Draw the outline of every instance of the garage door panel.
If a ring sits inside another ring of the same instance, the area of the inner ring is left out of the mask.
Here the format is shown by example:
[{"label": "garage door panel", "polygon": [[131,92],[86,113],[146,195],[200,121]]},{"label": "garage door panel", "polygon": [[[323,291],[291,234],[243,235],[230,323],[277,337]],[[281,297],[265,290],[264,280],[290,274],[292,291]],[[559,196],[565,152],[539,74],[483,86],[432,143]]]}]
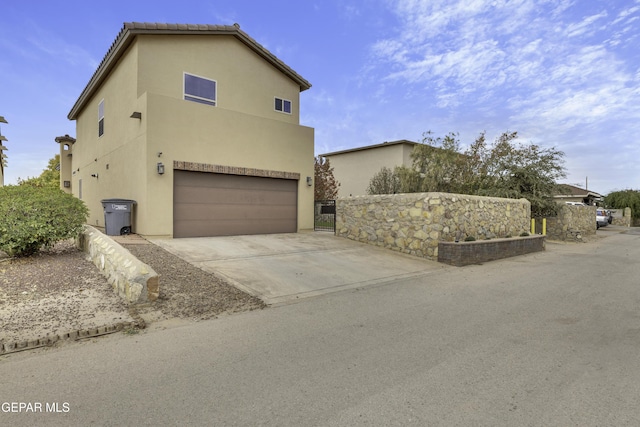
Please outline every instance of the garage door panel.
[{"label": "garage door panel", "polygon": [[[283,233],[281,230],[288,227],[288,221],[280,219],[274,220],[261,220],[258,222],[252,223],[245,220],[235,220],[221,221],[214,225],[211,221],[206,220],[194,221],[178,221],[175,225],[174,233],[179,234],[179,237],[202,237],[203,233],[212,236],[224,236],[239,235],[262,234]],[[296,231],[287,231],[291,233]]]},{"label": "garage door panel", "polygon": [[174,175],[174,237],[192,237],[297,232],[297,195],[298,181],[292,180],[184,171],[175,170]]},{"label": "garage door panel", "polygon": [[240,204],[253,205],[257,204],[268,205],[293,204],[297,204],[297,199],[296,194],[291,191],[255,190],[251,191],[235,188],[228,188],[220,189],[205,187],[192,187],[182,186],[174,199],[174,203],[190,203],[209,204],[215,201],[223,201],[228,204]]},{"label": "garage door panel", "polygon": [[207,188],[230,188],[241,189],[252,188],[258,190],[289,189],[292,183],[297,185],[297,181],[293,180],[270,178],[247,176],[231,175],[210,173],[179,171],[174,171],[178,173],[180,181],[175,184],[177,186],[187,186]]},{"label": "garage door panel", "polygon": [[220,205],[184,204],[177,206],[174,214],[181,220],[224,220],[238,218],[243,218],[255,220],[260,220],[261,218],[270,219],[276,219],[281,218],[289,220],[295,219],[297,211],[297,206],[265,206],[247,207],[239,211],[239,207],[236,205],[231,206],[227,205]]}]

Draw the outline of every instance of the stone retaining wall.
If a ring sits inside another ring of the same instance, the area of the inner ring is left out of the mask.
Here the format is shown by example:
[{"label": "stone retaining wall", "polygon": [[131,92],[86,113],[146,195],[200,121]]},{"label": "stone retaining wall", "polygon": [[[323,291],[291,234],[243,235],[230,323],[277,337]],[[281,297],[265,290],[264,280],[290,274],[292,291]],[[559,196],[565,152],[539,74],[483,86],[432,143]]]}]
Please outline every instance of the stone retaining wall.
[{"label": "stone retaining wall", "polygon": [[612,210],[613,214],[612,225],[622,226],[627,227],[631,227],[632,223],[631,213],[631,209],[628,207],[624,209],[620,209]]},{"label": "stone retaining wall", "polygon": [[159,295],[159,277],[153,269],[140,261],[129,252],[109,237],[91,226],[85,225],[84,231],[80,235],[77,242],[79,248],[88,253],[89,257],[107,279],[116,293],[130,303],[144,303],[156,300]]},{"label": "stone retaining wall", "polygon": [[530,229],[530,203],[525,199],[518,200],[443,193],[412,193],[406,194],[361,196],[343,198],[336,200],[336,235],[351,239],[430,259],[438,259],[438,241],[463,241],[466,237],[471,236],[479,240],[494,238],[517,236]]},{"label": "stone retaining wall", "polygon": [[[561,208],[556,217],[551,217],[547,218],[547,227],[546,231],[548,239],[553,240],[581,242],[584,237],[592,236],[596,234],[596,206],[591,206],[569,205],[564,204]],[[537,219],[536,223],[541,223]]]}]

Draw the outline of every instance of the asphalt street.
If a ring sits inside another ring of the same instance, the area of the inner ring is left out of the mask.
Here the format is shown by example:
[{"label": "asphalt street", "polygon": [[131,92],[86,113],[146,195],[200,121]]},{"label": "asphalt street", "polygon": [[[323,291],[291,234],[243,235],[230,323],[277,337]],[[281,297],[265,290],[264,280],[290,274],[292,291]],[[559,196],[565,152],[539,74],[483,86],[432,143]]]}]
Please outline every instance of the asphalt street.
[{"label": "asphalt street", "polygon": [[640,426],[640,234],[598,233],[604,237],[587,244],[548,243],[544,252],[462,268],[447,267],[425,276],[402,278],[387,284],[351,289],[304,299],[297,302],[169,329],[114,336],[49,349],[13,354],[0,359],[0,425],[120,426],[201,425],[348,426],[352,425],[595,426]]}]

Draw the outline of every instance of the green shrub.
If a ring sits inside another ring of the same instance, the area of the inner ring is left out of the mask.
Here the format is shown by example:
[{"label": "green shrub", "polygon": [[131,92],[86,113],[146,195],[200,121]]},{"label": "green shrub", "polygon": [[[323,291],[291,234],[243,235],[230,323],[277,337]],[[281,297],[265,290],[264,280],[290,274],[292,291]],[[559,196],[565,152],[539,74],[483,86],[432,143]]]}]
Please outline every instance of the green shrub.
[{"label": "green shrub", "polygon": [[43,247],[48,247],[59,241],[77,236],[88,216],[88,210],[82,201],[56,188],[39,188],[28,186],[8,186],[0,188],[0,249],[9,255],[18,257],[34,255]]},{"label": "green shrub", "polygon": [[520,237],[526,237],[530,235],[528,232],[522,232],[520,235]]},{"label": "green shrub", "polygon": [[468,242],[472,241],[476,241],[476,238],[472,236],[467,236],[465,239],[465,241],[469,241]]}]

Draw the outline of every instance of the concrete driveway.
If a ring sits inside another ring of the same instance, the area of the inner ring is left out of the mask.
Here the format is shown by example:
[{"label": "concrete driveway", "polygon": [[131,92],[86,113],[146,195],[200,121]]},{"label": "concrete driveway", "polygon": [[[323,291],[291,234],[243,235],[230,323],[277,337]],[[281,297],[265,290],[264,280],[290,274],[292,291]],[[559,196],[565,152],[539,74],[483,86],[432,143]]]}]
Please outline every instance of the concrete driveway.
[{"label": "concrete driveway", "polygon": [[202,238],[186,238],[166,240],[153,240],[153,242],[201,269],[217,274],[241,289],[261,299],[270,305],[341,290],[383,284],[402,279],[416,278],[448,267],[436,262],[397,253],[384,249],[337,237],[329,233],[315,232],[304,233]]}]

